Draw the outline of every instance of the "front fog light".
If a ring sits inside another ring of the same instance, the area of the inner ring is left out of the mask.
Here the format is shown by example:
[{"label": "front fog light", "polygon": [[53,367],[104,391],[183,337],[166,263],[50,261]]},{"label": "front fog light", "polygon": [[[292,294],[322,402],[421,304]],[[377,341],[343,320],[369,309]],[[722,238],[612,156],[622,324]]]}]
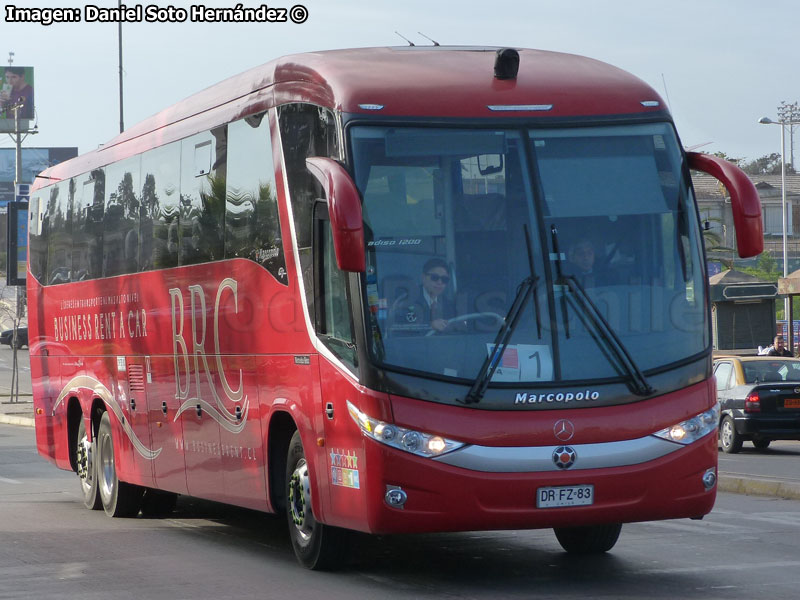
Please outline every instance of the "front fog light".
[{"label": "front fog light", "polygon": [[347,401],[348,411],[354,421],[365,435],[383,444],[423,457],[433,458],[460,448],[465,444],[436,435],[400,427],[380,421],[368,416],[349,401]]},{"label": "front fog light", "polygon": [[703,474],[702,480],[704,487],[706,491],[713,489],[716,484],[717,479],[716,468],[710,468]]},{"label": "front fog light", "polygon": [[681,422],[652,434],[665,440],[685,445],[692,443],[716,430],[719,417],[719,406],[716,404],[713,408],[690,419]]}]

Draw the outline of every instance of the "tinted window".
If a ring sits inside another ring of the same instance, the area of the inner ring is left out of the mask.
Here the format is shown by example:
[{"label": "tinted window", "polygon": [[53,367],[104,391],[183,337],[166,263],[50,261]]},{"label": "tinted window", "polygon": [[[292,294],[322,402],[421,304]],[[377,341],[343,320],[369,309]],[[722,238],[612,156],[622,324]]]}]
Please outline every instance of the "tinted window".
[{"label": "tinted window", "polygon": [[29,252],[30,270],[33,276],[41,283],[46,283],[47,234],[49,221],[45,216],[46,205],[49,194],[49,188],[37,192],[31,199],[29,206]]},{"label": "tinted window", "polygon": [[331,112],[323,108],[307,104],[292,104],[279,107],[279,120],[286,173],[288,182],[296,236],[309,310],[313,312],[313,282],[311,246],[313,222],[312,213],[314,201],[324,196],[316,181],[306,168],[305,158],[313,156],[340,158],[340,152],[335,118]]},{"label": "tinted window", "polygon": [[98,169],[90,173],[84,174],[75,178],[75,197],[73,207],[73,218],[72,231],[73,235],[72,256],[73,267],[72,281],[80,281],[100,277],[102,273],[103,258],[103,231],[105,178],[103,169]]},{"label": "tinted window", "polygon": [[228,128],[228,150],[225,229],[226,237],[225,258],[241,257],[252,260],[260,264],[282,283],[288,283],[280,229],[275,179],[268,121],[263,113],[231,124]]},{"label": "tinted window", "polygon": [[71,211],[70,182],[75,180],[60,182],[49,189],[49,194],[47,211],[50,218],[50,227],[48,239],[47,278],[48,284],[56,284],[70,281],[72,245],[71,221]]},{"label": "tinted window", "polygon": [[141,235],[140,252],[140,269],[144,270],[174,267],[178,265],[178,238],[180,174],[180,141],[145,153],[142,157],[142,191],[140,209],[140,231]]},{"label": "tinted window", "polygon": [[199,134],[183,141],[181,149],[180,228],[179,253],[181,265],[194,264],[222,259],[224,255],[224,223],[227,149],[227,127],[223,126],[206,133]]},{"label": "tinted window", "polygon": [[104,246],[103,250],[104,276],[113,276],[138,271],[140,186],[139,181],[140,156],[132,158],[106,167],[106,184],[105,207],[103,222]]},{"label": "tinted window", "polygon": [[321,288],[319,292],[320,304],[319,308],[320,316],[318,325],[319,333],[329,338],[329,347],[339,356],[351,364],[355,364],[355,351],[347,292],[347,275],[339,269],[337,265],[329,221],[325,220],[319,222],[321,233]]}]

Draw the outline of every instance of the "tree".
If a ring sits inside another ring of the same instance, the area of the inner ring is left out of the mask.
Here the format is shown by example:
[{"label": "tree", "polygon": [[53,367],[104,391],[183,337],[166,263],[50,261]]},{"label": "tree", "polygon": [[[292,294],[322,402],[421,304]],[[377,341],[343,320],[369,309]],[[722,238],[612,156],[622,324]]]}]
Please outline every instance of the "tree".
[{"label": "tree", "polygon": [[777,260],[773,257],[769,251],[764,251],[759,257],[755,267],[744,267],[740,269],[743,272],[747,273],[765,281],[777,282],[778,278],[782,276],[782,272],[779,271]]},{"label": "tree", "polygon": [[712,155],[732,163],[738,166],[746,160],[743,158],[736,158],[728,155],[722,151],[718,151],[713,153]]},{"label": "tree", "polygon": [[[760,157],[748,162],[742,162],[739,166],[749,175],[775,175],[781,173],[781,157],[780,153],[772,153]],[[796,174],[795,170],[790,163],[786,163],[786,174]]]}]

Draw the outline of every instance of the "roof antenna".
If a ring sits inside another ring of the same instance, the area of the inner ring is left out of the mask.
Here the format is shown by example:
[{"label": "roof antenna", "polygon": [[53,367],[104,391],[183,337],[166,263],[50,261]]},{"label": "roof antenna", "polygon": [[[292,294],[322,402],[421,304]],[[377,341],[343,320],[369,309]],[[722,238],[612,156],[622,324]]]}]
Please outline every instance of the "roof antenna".
[{"label": "roof antenna", "polygon": [[407,42],[408,42],[409,46],[414,46],[416,45],[407,38],[399,33],[400,32],[395,31],[394,33],[396,34]]},{"label": "roof antenna", "polygon": [[440,44],[436,41],[421,32],[418,31],[417,33],[421,36],[427,39],[432,42],[434,46],[440,46]]}]

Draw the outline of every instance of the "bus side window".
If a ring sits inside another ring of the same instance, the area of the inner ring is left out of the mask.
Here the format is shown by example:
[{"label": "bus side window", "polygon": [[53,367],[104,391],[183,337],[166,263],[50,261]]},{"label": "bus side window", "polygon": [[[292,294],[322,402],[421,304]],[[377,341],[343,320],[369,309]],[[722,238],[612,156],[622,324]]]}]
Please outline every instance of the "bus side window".
[{"label": "bus side window", "polygon": [[103,219],[103,276],[112,276],[138,272],[139,223],[140,185],[140,155],[106,167],[106,188],[105,209]]},{"label": "bus side window", "polygon": [[71,205],[70,184],[73,180],[60,182],[49,189],[47,212],[50,217],[50,229],[48,239],[47,273],[46,280],[47,284],[58,284],[70,281],[72,251],[71,216]]},{"label": "bus side window", "polygon": [[355,369],[357,364],[348,294],[348,274],[340,270],[337,266],[332,234],[326,206],[321,202],[317,202],[314,223],[315,227],[317,274],[316,287],[316,328],[318,333],[332,351],[346,363]]},{"label": "bus side window", "polygon": [[265,112],[228,124],[228,151],[226,193],[225,239],[225,258],[241,257],[255,261],[266,269],[281,283],[288,284],[279,218],[278,205],[269,127]]},{"label": "bus side window", "polygon": [[48,220],[45,216],[46,201],[49,189],[37,191],[31,199],[29,206],[29,257],[31,274],[42,284],[46,283],[46,269]]},{"label": "bus side window", "polygon": [[280,106],[278,114],[285,168],[285,176],[289,185],[290,198],[300,261],[300,267],[303,277],[307,304],[310,314],[314,314],[313,258],[311,253],[313,220],[312,213],[315,200],[322,197],[322,192],[315,178],[308,172],[305,162],[306,157],[317,156],[341,159],[336,122],[332,112],[314,105],[297,103]]},{"label": "bus side window", "polygon": [[142,156],[142,188],[139,221],[140,241],[140,258],[139,263],[141,271],[174,267],[178,265],[178,225],[180,201],[180,142],[176,142],[147,152]]},{"label": "bus side window", "polygon": [[98,168],[90,172],[90,184],[84,187],[84,202],[87,206],[86,227],[87,235],[89,240],[88,257],[89,268],[88,273],[88,278],[98,278],[102,276],[102,271],[104,244],[103,219],[104,221],[105,173],[104,169]]},{"label": "bus side window", "polygon": [[199,134],[183,140],[181,155],[181,182],[180,193],[179,242],[180,264],[185,265],[221,260],[224,256],[224,227],[226,172],[227,162],[227,126],[221,126],[210,131]]}]

